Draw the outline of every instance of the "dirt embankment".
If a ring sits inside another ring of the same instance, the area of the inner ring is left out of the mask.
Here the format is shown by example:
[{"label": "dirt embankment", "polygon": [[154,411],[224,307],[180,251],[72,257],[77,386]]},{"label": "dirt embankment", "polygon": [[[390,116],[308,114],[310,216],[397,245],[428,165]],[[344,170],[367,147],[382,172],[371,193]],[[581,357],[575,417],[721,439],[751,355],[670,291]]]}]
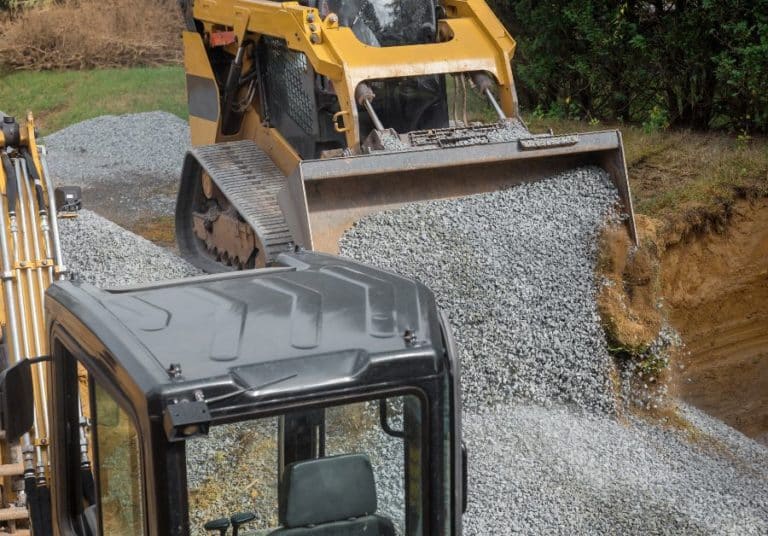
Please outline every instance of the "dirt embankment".
[{"label": "dirt embankment", "polygon": [[676,395],[749,435],[768,444],[768,199],[751,202],[744,201],[737,204],[725,232],[721,234],[710,233],[668,246],[661,259],[661,289],[670,321],[683,337],[686,347],[673,371],[671,387]]},{"label": "dirt embankment", "polygon": [[[698,233],[687,233],[659,221],[639,215],[637,221],[641,242],[639,249],[632,249],[623,229],[608,229],[603,236],[600,274],[606,284],[602,290],[598,302],[610,342],[616,354],[635,361],[639,376],[639,385],[647,389],[650,383],[663,383],[671,394],[715,416],[749,436],[768,444],[768,198],[739,202],[730,209],[726,225]],[[683,348],[668,353],[671,363],[655,351],[659,344],[658,332],[666,322],[682,337]]]}]

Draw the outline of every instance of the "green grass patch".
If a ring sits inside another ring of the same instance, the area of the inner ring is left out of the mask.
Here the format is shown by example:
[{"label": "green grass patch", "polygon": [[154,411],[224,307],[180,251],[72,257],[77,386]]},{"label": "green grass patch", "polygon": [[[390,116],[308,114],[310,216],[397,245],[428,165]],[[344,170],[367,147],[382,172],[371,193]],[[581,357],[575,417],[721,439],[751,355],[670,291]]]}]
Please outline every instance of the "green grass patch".
[{"label": "green grass patch", "polygon": [[159,110],[168,111],[186,120],[187,114],[184,71],[178,65],[165,67],[113,69],[76,71],[17,72],[0,76],[0,111],[22,118],[31,110],[43,135],[78,122],[105,114],[120,114]]}]

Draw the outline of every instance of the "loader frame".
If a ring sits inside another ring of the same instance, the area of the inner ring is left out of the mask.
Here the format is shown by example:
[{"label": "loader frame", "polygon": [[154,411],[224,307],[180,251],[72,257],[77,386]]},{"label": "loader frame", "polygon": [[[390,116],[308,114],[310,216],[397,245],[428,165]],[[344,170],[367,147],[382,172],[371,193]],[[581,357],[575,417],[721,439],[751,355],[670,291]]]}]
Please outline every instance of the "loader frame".
[{"label": "loader frame", "polygon": [[340,26],[334,13],[321,20],[319,9],[294,2],[277,3],[270,0],[242,0],[234,2],[188,1],[182,4],[186,14],[187,28],[183,35],[192,142],[195,146],[236,139],[254,139],[271,154],[279,168],[287,175],[295,169],[300,160],[298,154],[277,130],[263,125],[260,113],[247,114],[241,132],[233,137],[220,134],[221,107],[219,100],[219,89],[209,56],[212,34],[231,30],[237,40],[223,48],[234,57],[238,46],[249,38],[264,35],[283,39],[289,49],[302,53],[317,74],[327,77],[332,83],[341,108],[337,116],[338,132],[343,132],[349,149],[354,153],[360,152],[359,113],[354,91],[364,81],[438,74],[482,72],[491,73],[498,84],[501,107],[509,117],[518,117],[518,106],[511,65],[516,43],[483,0],[448,0],[441,2],[446,16],[438,21],[438,33],[442,40],[436,43],[387,47],[372,47],[361,42],[350,28]]}]

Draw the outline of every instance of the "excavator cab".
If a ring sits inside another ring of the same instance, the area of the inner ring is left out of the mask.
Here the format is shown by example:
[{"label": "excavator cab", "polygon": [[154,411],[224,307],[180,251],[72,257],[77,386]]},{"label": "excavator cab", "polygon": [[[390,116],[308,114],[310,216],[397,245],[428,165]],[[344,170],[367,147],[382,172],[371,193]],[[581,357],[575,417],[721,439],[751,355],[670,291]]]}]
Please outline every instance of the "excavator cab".
[{"label": "excavator cab", "polygon": [[415,535],[460,534],[465,499],[466,455],[461,444],[459,367],[449,332],[429,290],[417,282],[336,257],[314,253],[283,254],[275,267],[106,291],[73,281],[55,282],[47,292],[46,307],[52,354],[45,358],[51,393],[51,505],[34,528],[35,535],[275,535]]}]

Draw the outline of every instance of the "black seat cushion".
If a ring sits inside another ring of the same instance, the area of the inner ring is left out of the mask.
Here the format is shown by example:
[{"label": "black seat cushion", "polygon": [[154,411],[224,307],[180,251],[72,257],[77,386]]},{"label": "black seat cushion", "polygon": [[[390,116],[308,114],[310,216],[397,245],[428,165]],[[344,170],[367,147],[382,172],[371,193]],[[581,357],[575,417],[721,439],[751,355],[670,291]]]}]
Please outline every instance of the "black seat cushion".
[{"label": "black seat cushion", "polygon": [[342,536],[364,534],[368,536],[389,536],[395,534],[392,521],[376,515],[377,502],[374,476],[369,458],[363,454],[350,454],[296,462],[286,467],[281,484],[279,507],[279,520],[283,528],[271,533],[275,536],[316,536],[337,535]]}]

